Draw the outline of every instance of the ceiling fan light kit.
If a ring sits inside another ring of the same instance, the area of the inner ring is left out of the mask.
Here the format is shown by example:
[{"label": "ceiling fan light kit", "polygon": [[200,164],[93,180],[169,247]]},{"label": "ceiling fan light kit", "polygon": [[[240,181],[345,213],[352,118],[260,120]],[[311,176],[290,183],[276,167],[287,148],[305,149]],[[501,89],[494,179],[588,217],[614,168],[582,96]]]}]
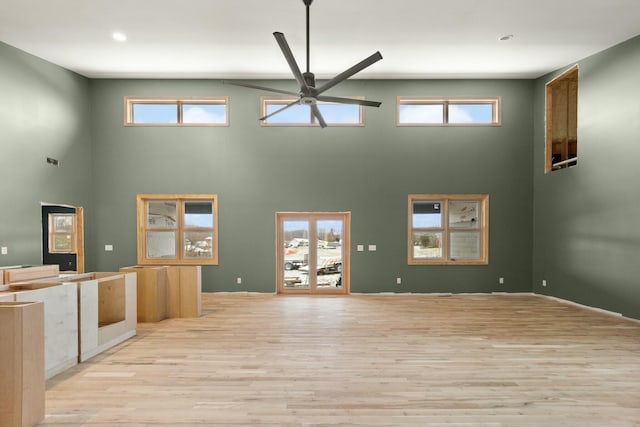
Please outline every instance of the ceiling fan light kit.
[{"label": "ceiling fan light kit", "polygon": [[308,105],[322,129],[328,126],[317,105],[318,101],[345,104],[353,104],[374,107],[379,107],[381,102],[358,99],[321,95],[326,91],[378,61],[382,59],[380,52],[376,52],[357,64],[334,77],[316,89],[315,75],[310,71],[309,36],[309,16],[310,6],[313,0],[302,0],[306,8],[306,72],[302,73],[296,61],[283,33],[275,31],[273,34],[299,86],[299,92],[295,92],[271,88],[239,82],[222,81],[225,83],[255,89],[289,95],[298,96],[296,100],[275,111],[258,119],[263,121],[295,105]]}]

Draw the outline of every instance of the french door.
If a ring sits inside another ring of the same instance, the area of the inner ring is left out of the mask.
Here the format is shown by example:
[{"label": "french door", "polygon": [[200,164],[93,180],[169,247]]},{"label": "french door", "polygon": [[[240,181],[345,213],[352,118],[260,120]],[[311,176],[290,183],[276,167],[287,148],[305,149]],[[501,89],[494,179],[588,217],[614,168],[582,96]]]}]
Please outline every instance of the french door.
[{"label": "french door", "polygon": [[307,212],[278,212],[276,216],[277,242],[276,251],[277,269],[277,293],[329,294],[349,294],[349,238],[350,212],[327,213]]}]

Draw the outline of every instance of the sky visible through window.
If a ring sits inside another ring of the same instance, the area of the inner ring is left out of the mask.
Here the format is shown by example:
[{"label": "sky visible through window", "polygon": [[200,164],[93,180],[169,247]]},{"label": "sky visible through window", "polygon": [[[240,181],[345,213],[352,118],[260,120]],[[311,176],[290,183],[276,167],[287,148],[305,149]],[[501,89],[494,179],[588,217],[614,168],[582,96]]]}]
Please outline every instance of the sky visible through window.
[{"label": "sky visible through window", "polygon": [[[319,103],[318,106],[326,122],[332,124],[360,124],[360,106],[348,104],[325,104]],[[311,114],[309,106],[297,104],[269,118],[266,123],[275,124],[306,124],[311,123]],[[283,107],[287,102],[279,103],[268,102],[266,106],[266,114],[269,114]]]},{"label": "sky visible through window", "polygon": [[[442,124],[444,120],[444,111],[445,105],[441,103],[427,103],[423,104],[399,104],[399,122],[408,124],[412,123],[421,124]],[[486,104],[458,104],[452,103],[448,105],[449,123],[459,124],[472,123],[488,124],[493,123],[493,105],[488,103]]]},{"label": "sky visible through window", "polygon": [[[178,124],[178,105],[174,103],[160,104],[136,103],[133,106],[133,113],[134,123],[141,124]],[[188,124],[222,124],[226,123],[226,106],[221,104],[187,104],[182,104],[182,122]]]}]

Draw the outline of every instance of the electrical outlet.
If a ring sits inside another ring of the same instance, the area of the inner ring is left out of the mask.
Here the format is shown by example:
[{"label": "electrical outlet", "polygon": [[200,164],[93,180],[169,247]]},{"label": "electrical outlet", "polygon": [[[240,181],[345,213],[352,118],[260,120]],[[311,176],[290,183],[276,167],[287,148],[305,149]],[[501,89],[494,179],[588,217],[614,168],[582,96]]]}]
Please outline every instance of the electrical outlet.
[{"label": "electrical outlet", "polygon": [[241,283],[242,285],[242,279],[241,277],[237,277],[236,280],[236,284],[240,285]]},{"label": "electrical outlet", "polygon": [[8,247],[4,246],[2,247],[1,248],[1,254],[4,255],[8,254]]},{"label": "electrical outlet", "polygon": [[500,277],[499,280],[499,284],[504,284],[504,277]]},{"label": "electrical outlet", "polygon": [[402,281],[400,277],[397,277],[396,280],[396,284],[400,285],[402,282]]},{"label": "electrical outlet", "polygon": [[106,245],[105,246],[105,251],[113,251],[113,245],[108,244]]},{"label": "electrical outlet", "polygon": [[542,282],[542,286],[545,287],[547,286],[547,281],[543,279]]},{"label": "electrical outlet", "polygon": [[357,244],[357,249],[355,249],[359,252],[365,251],[364,250],[364,245],[360,244],[358,246]]}]

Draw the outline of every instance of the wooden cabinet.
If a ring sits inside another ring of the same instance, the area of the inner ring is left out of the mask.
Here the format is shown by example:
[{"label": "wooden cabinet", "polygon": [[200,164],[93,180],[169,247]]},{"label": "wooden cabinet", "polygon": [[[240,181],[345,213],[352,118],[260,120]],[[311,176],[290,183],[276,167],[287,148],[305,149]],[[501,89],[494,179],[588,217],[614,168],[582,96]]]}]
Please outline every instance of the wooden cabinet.
[{"label": "wooden cabinet", "polygon": [[168,317],[167,310],[168,303],[167,298],[168,285],[167,282],[167,267],[162,266],[154,267],[148,267],[133,266],[120,268],[120,272],[135,273],[137,277],[137,318],[138,322],[157,322]]},{"label": "wooden cabinet", "polygon": [[38,301],[44,303],[44,315],[46,320],[44,328],[45,363],[45,378],[48,379],[62,372],[78,363],[78,316],[77,291],[74,284],[57,284],[37,289],[17,291],[14,293],[16,302]]},{"label": "wooden cabinet", "polygon": [[138,291],[137,295],[138,322],[156,322],[168,318],[180,318],[199,317],[201,313],[201,266],[132,266],[120,268],[120,272],[135,272],[137,275]]},{"label": "wooden cabinet", "polygon": [[0,427],[26,427],[35,425],[44,419],[45,411],[44,339],[44,304],[40,302],[0,302]]}]

